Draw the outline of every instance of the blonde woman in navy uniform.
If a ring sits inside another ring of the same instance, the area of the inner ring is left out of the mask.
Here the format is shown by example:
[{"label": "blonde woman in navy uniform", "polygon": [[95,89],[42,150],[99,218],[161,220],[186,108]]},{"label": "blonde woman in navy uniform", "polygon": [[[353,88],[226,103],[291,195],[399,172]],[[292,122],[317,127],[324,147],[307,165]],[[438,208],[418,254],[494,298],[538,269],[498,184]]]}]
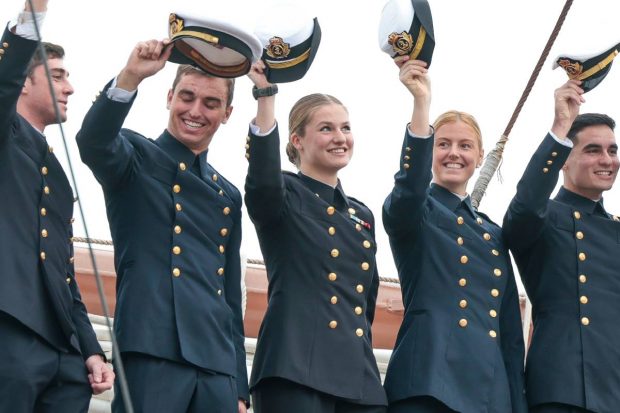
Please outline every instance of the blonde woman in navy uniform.
[{"label": "blonde woman in navy uniform", "polygon": [[466,189],[469,180],[484,158],[479,126],[472,115],[452,110],[439,116],[431,129],[428,125],[431,95],[426,63],[405,57],[395,59],[400,68],[400,80],[414,97],[414,108],[411,121],[406,130],[393,190],[384,203],[383,222],[389,237],[402,288],[405,315],[388,368],[385,385],[390,404],[389,413],[503,413],[527,411],[523,390],[523,357],[524,349],[517,289],[508,253],[502,241],[501,229],[486,216],[472,208]]},{"label": "blonde woman in navy uniform", "polygon": [[253,66],[249,76],[257,88],[258,114],[250,126],[247,156],[249,160],[245,199],[249,215],[256,227],[269,278],[269,305],[260,330],[251,378],[254,408],[257,413],[377,413],[386,411],[386,399],[372,350],[371,331],[379,282],[375,258],[374,219],[370,210],[359,201],[346,195],[338,178],[338,171],[348,164],[352,156],[354,143],[347,110],[336,98],[321,93],[304,96],[293,106],[289,118],[289,139],[287,153],[300,172],[296,174],[281,171],[278,127],[274,117],[275,91],[264,75],[264,64],[260,61]]}]

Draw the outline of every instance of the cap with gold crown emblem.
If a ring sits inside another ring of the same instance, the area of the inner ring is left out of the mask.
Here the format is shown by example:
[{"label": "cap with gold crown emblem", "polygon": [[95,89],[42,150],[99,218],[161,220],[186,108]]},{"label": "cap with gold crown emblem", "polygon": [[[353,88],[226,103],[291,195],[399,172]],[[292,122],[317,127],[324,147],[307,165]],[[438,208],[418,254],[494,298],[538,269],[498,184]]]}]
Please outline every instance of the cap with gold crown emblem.
[{"label": "cap with gold crown emblem", "polygon": [[591,90],[601,83],[610,70],[613,61],[620,51],[620,42],[612,47],[607,49],[601,53],[597,53],[592,55],[579,56],[563,55],[558,56],[554,61],[553,68],[561,67],[565,70],[569,78],[582,81],[581,86],[585,93]]},{"label": "cap with gold crown emblem", "polygon": [[169,36],[174,46],[169,61],[181,64],[191,64],[200,68],[207,73],[217,77],[230,78],[242,76],[248,73],[252,63],[260,58],[262,50],[260,42],[251,29],[245,26],[242,21],[236,21],[234,15],[226,16],[222,13],[213,13],[206,17],[180,11],[169,14]]},{"label": "cap with gold crown emblem", "polygon": [[321,31],[317,17],[313,18],[297,7],[293,8],[282,5],[269,11],[266,16],[260,19],[255,29],[255,33],[261,42],[263,49],[262,58],[266,66],[265,74],[271,83],[282,83],[295,81],[304,77],[311,65],[318,50],[321,38]]},{"label": "cap with gold crown emblem", "polygon": [[382,11],[379,25],[378,36],[380,49],[393,58],[404,55],[408,55],[413,59],[425,61],[430,67],[435,44],[435,40],[432,16],[428,0],[389,0],[385,5]]}]

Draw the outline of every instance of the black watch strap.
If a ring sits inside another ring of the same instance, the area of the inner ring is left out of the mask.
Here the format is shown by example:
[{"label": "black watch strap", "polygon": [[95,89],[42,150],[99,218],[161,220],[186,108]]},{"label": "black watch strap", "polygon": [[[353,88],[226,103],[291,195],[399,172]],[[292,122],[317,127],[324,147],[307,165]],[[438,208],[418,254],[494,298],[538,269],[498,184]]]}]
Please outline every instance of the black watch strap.
[{"label": "black watch strap", "polygon": [[274,95],[279,92],[278,91],[278,85],[274,84],[264,88],[257,88],[255,85],[252,89],[252,93],[254,98],[257,99],[261,97],[273,96]]}]

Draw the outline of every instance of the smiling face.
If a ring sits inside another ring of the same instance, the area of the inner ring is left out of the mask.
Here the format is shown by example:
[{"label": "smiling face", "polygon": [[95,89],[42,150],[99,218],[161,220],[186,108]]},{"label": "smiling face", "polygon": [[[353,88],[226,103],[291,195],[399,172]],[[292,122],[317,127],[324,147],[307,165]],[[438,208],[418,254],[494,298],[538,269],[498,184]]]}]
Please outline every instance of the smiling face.
[{"label": "smiling face", "polygon": [[573,141],[574,146],[562,169],[564,173],[564,187],[573,192],[593,200],[601,199],[603,192],[612,188],[620,166],[618,155],[618,148],[613,130],[608,125],[591,125],[580,130]]},{"label": "smiling face", "polygon": [[344,106],[334,103],[329,103],[317,107],[309,118],[303,129],[303,136],[295,132],[290,137],[291,142],[299,154],[299,167],[302,173],[321,181],[333,185],[337,184],[337,172],[348,164],[353,154],[354,140],[350,125],[348,113]]},{"label": "smiling face", "polygon": [[220,125],[226,123],[232,111],[232,106],[227,106],[228,94],[228,86],[227,79],[211,77],[198,73],[192,72],[183,75],[174,88],[170,90],[168,94],[167,105],[170,112],[168,130],[175,138],[197,154],[206,150]]},{"label": "smiling face", "polygon": [[440,124],[435,131],[432,168],[433,174],[433,182],[456,194],[465,195],[468,181],[477,167],[481,165],[483,157],[483,150],[481,146],[481,139],[472,126],[459,119]]}]

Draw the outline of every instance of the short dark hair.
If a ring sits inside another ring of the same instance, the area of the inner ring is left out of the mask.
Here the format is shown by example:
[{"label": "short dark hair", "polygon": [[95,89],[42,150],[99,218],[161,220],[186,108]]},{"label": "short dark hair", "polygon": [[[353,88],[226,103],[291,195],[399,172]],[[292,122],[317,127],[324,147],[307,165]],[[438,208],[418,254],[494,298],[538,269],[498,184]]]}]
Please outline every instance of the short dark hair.
[{"label": "short dark hair", "polygon": [[613,131],[615,127],[615,121],[610,117],[608,115],[596,113],[584,113],[586,114],[581,114],[576,117],[567,135],[568,138],[576,144],[577,135],[580,131],[589,126],[606,125]]},{"label": "short dark hair", "polygon": [[[64,58],[65,54],[64,48],[59,45],[47,42],[42,42],[43,49],[45,50],[45,59],[51,59],[55,58],[60,59]],[[27,70],[27,75],[32,78],[32,75],[36,67],[43,64],[44,58],[41,53],[41,49],[39,47],[36,52],[31,59],[28,65]]]},{"label": "short dark hair", "polygon": [[[207,77],[215,77],[205,72],[197,67],[187,64],[183,64],[178,67],[176,75],[172,85],[173,92],[180,81],[180,80],[184,75],[189,74],[198,74]],[[231,106],[233,100],[235,79],[233,78],[226,78],[227,84],[227,100],[226,105],[227,107]]]}]

